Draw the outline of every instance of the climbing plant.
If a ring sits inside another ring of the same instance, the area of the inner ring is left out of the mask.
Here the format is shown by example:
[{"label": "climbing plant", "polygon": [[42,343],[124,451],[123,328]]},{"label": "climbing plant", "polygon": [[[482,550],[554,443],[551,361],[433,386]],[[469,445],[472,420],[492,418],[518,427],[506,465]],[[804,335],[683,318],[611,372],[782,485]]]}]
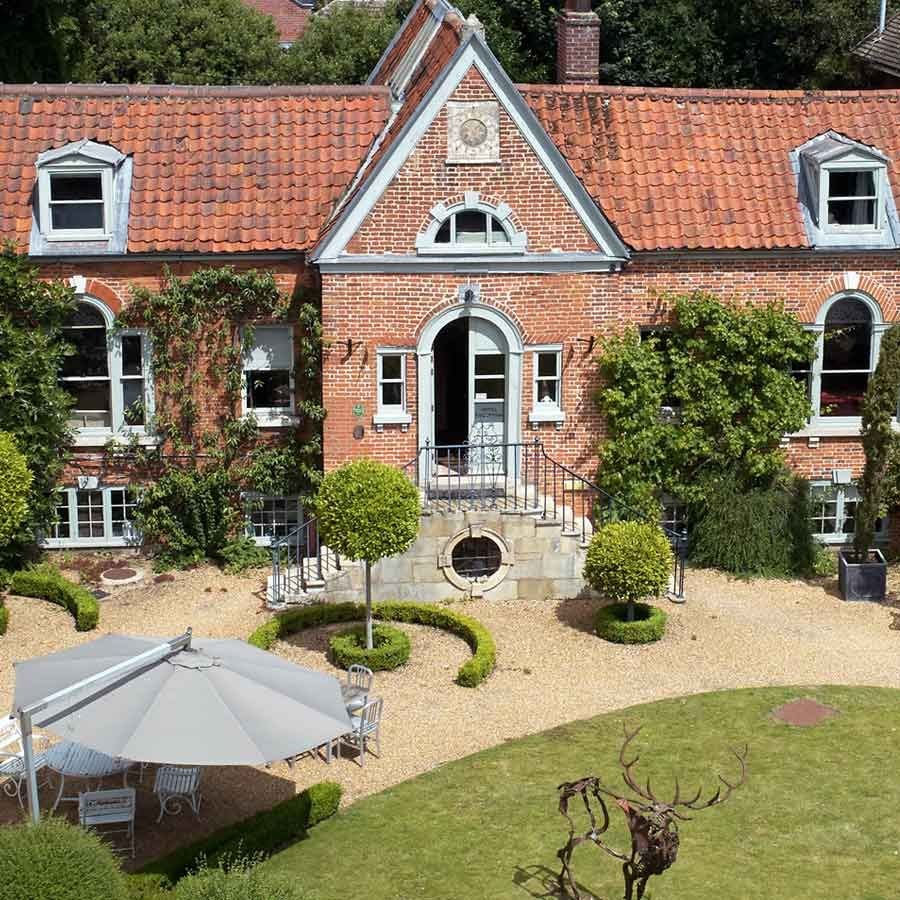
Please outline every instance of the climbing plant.
[{"label": "climbing plant", "polygon": [[[230,496],[235,508],[240,489],[269,494],[308,493],[317,485],[321,466],[321,422],[324,417],[320,386],[321,328],[318,307],[309,291],[301,290],[290,296],[280,291],[272,273],[221,268],[203,268],[182,279],[167,270],[159,290],[136,287],[132,301],[119,317],[118,327],[143,327],[150,338],[156,399],[152,426],[160,441],[151,449],[142,448],[138,440],[108,446],[111,454],[125,455],[152,471],[159,489],[147,491],[139,502],[137,521],[160,547],[180,548],[171,554],[171,562],[185,564],[215,553],[240,520],[227,517],[210,529],[195,496],[210,497],[206,483],[214,483],[216,497]],[[243,414],[243,341],[252,340],[255,320],[290,322],[295,328],[296,427],[261,437],[255,417]],[[187,483],[177,473],[194,471],[201,481]]]},{"label": "climbing plant", "polygon": [[601,342],[599,365],[602,385],[597,393],[597,403],[606,420],[608,437],[600,447],[599,481],[604,488],[636,507],[655,513],[660,494],[668,493],[687,503],[703,502],[723,478],[746,489],[768,483],[779,475],[784,463],[780,445],[783,434],[801,429],[810,412],[804,387],[790,371],[807,367],[814,354],[814,337],[778,304],[755,305],[723,302],[707,292],[663,298],[672,311],[665,329],[642,339],[636,328]]}]

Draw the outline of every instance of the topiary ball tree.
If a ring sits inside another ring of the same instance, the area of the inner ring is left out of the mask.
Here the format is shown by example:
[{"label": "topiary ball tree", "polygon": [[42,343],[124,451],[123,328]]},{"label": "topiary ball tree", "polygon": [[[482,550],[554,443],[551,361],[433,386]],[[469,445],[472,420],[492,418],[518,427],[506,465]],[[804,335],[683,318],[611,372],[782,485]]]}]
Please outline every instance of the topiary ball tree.
[{"label": "topiary ball tree", "polygon": [[13,436],[6,432],[0,432],[0,548],[8,543],[17,533],[28,513],[28,497],[32,482],[32,474],[28,467],[26,457],[21,453]]},{"label": "topiary ball tree", "polygon": [[410,547],[417,537],[421,510],[418,490],[400,470],[374,460],[362,459],[345,464],[324,477],[314,504],[318,519],[321,540],[338,553],[352,559],[365,562],[366,648],[373,649],[372,622],[371,565],[383,558],[400,554]]},{"label": "topiary ball tree", "polygon": [[674,565],[673,551],[666,536],[657,525],[646,522],[625,521],[608,524],[594,534],[587,552],[583,575],[593,589],[619,603],[626,604],[626,621],[635,621],[635,604],[650,596],[658,596],[666,587]]},{"label": "topiary ball tree", "polygon": [[0,827],[0,900],[23,900],[30,897],[36,900],[127,900],[130,896],[127,880],[109,845],[95,833],[66,823],[63,819],[48,818],[37,825],[27,824]]}]

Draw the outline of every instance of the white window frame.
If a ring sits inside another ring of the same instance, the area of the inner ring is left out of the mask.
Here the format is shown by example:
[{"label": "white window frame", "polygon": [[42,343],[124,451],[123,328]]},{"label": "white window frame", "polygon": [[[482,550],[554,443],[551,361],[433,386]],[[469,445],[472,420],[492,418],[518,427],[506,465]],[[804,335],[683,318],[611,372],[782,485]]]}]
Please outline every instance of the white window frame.
[{"label": "white window frame", "polygon": [[865,294],[855,291],[845,291],[834,295],[824,302],[818,312],[815,324],[806,326],[806,330],[816,334],[816,355],[810,364],[808,380],[810,394],[811,414],[808,430],[833,430],[839,433],[857,433],[861,427],[861,416],[825,416],[821,414],[821,392],[824,363],[824,340],[826,320],[830,308],[841,300],[850,299],[862,302],[869,310],[872,322],[872,332],[870,346],[870,363],[868,371],[870,376],[874,372],[878,362],[882,335],[891,324],[885,323],[882,312],[878,304]]},{"label": "white window frame", "polygon": [[[42,165],[39,170],[38,185],[41,232],[47,241],[107,241],[111,238],[113,229],[113,167],[108,165],[90,164],[78,161],[63,163]],[[69,175],[76,176],[101,174],[101,185],[104,228],[100,229],[56,229],[52,228],[51,205],[51,180],[53,175]]]},{"label": "white window frame", "polygon": [[[301,497],[297,495],[271,495],[248,492],[243,495],[245,503],[245,534],[252,539],[257,546],[270,546],[273,539],[271,534],[256,534],[257,527],[266,528],[266,522],[258,526],[252,520],[253,513],[260,511],[257,504],[268,502],[276,502],[296,505],[298,514],[296,527],[300,527],[303,523],[304,515],[303,502]],[[284,521],[287,526],[287,517],[285,509]],[[289,529],[286,533],[290,533]]]},{"label": "white window frame", "polygon": [[[841,160],[822,164],[820,177],[819,218],[821,231],[832,234],[848,234],[879,233],[884,229],[884,212],[885,166],[880,164],[865,164],[855,160]],[[874,174],[875,224],[839,225],[830,223],[828,213],[828,200],[853,199],[860,199],[855,197],[830,197],[830,176],[832,172],[844,174],[854,172],[865,172]]]},{"label": "white window frame", "polygon": [[[85,304],[99,312],[103,318],[106,328],[108,378],[110,383],[111,427],[79,427],[75,429],[76,445],[95,445],[97,441],[119,436],[144,436],[150,433],[150,426],[155,409],[155,393],[152,375],[152,357],[149,334],[141,329],[114,329],[115,320],[112,311],[102,302],[87,295],[78,295],[77,302]],[[122,341],[122,336],[136,336],[142,339],[142,358],[144,389],[144,425],[129,425],[125,423],[122,383],[123,377],[128,380],[131,376],[123,376],[122,363]],[[59,379],[63,386],[68,379],[74,382],[81,380],[74,376]]]},{"label": "white window frame", "polygon": [[[59,502],[58,506],[67,505],[69,534],[68,538],[45,536],[41,541],[41,545],[49,549],[115,547],[138,546],[141,542],[141,534],[132,526],[126,526],[124,535],[114,536],[112,526],[112,491],[126,491],[126,503],[133,507],[137,502],[135,498],[129,496],[129,485],[90,486],[91,478],[85,478],[85,487],[62,487],[59,492],[61,496],[66,498],[67,503]],[[102,498],[103,537],[78,537],[78,513],[77,496],[78,492],[101,492]]]},{"label": "white window frame", "polygon": [[[532,355],[532,407],[528,417],[529,422],[534,428],[543,423],[553,423],[559,429],[566,419],[563,405],[563,391],[564,387],[563,372],[563,348],[562,344],[533,345],[528,348]],[[538,375],[539,367],[539,358],[541,354],[555,354],[557,362],[557,375],[555,379],[542,378]],[[542,403],[539,398],[539,384],[540,380],[556,380],[558,384],[558,403]]]},{"label": "white window frame", "polygon": [[[513,220],[511,207],[504,202],[494,205],[482,200],[478,192],[466,191],[463,202],[446,206],[442,203],[436,204],[430,211],[431,220],[425,230],[416,236],[416,250],[419,255],[450,256],[483,255],[520,255],[525,253],[527,248],[527,235],[525,231],[518,231]],[[456,215],[469,212],[480,213],[491,217],[498,222],[506,235],[508,242],[494,245],[493,240],[493,227],[486,230],[486,243],[456,244]],[[437,243],[436,238],[443,225],[450,221],[450,243]]]},{"label": "white window frame", "polygon": [[[245,417],[253,416],[261,427],[285,427],[293,425],[298,421],[296,414],[295,375],[295,359],[294,334],[292,326],[266,322],[252,325],[252,329],[254,342],[258,332],[267,329],[275,329],[288,331],[290,343],[290,367],[286,370],[281,367],[262,369],[249,367],[246,355],[248,349],[247,328],[241,328],[239,336],[243,353],[242,376],[242,410]],[[248,371],[288,371],[290,398],[288,407],[249,407],[248,402],[247,375]]]},{"label": "white window frame", "polygon": [[[833,492],[834,500],[836,504],[836,529],[835,533],[813,532],[813,538],[824,545],[843,545],[853,543],[854,533],[844,531],[843,526],[846,520],[845,505],[848,501],[853,502],[859,502],[858,490],[854,484],[837,484],[832,481],[819,480],[810,482],[810,503],[814,510],[816,503],[815,495],[817,491],[825,490]],[[876,541],[880,542],[888,540],[888,516],[884,516],[878,521],[875,536]],[[816,517],[812,515],[811,520],[815,522]]]},{"label": "white window frame", "polygon": [[[659,497],[660,507],[660,523],[661,527],[674,531],[680,535],[688,529],[688,505],[671,495],[664,494]],[[667,515],[667,508],[673,511],[671,516]]]},{"label": "white window frame", "polygon": [[[378,431],[383,430],[384,425],[401,425],[405,431],[411,422],[412,417],[408,410],[407,375],[408,361],[407,357],[413,352],[410,348],[386,347],[378,347],[376,351],[376,412],[373,418],[373,423]],[[383,362],[385,356],[399,356],[401,363],[401,377],[398,381],[401,385],[401,403],[384,405],[382,386],[386,383],[398,383],[397,379],[385,379],[383,373]]]}]

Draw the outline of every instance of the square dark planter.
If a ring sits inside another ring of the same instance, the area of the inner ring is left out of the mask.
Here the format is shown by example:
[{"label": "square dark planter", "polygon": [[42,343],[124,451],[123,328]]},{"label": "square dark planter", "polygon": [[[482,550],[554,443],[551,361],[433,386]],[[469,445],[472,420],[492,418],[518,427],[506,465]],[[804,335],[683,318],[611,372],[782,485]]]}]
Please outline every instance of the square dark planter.
[{"label": "square dark planter", "polygon": [[866,601],[883,602],[886,594],[886,586],[887,564],[881,552],[877,550],[871,550],[867,562],[855,562],[852,553],[840,550],[838,557],[840,595],[846,601]]}]

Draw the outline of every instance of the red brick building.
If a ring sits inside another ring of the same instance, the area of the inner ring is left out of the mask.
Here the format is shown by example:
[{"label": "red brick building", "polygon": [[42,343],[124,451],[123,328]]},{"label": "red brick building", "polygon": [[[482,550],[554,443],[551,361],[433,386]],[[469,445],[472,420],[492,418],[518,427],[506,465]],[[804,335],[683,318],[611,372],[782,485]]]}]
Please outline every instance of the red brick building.
[{"label": "red brick building", "polygon": [[[182,273],[201,265],[233,264],[274,270],[285,289],[300,281],[318,286],[327,349],[323,369],[326,468],[365,454],[403,465],[426,443],[448,445],[485,438],[513,443],[540,438],[549,454],[582,475],[592,474],[603,426],[593,401],[596,378],[592,337],[665,320],[661,294],[699,288],[760,303],[779,299],[819,336],[819,355],[807,376],[814,413],[804,431],[784,437],[787,459],[830,494],[817,508],[818,528],[825,539],[843,541],[853,530],[853,486],[861,465],[859,404],[885,329],[896,320],[899,280],[895,158],[900,152],[900,91],[826,93],[609,88],[597,85],[601,23],[580,0],[570,0],[559,19],[559,85],[512,85],[474,21],[468,22],[444,0],[419,0],[364,88],[193,88],[90,86],[0,86],[1,232],[20,241],[50,277],[70,277],[85,302],[85,328],[106,329],[136,283],[155,284],[165,264]],[[126,400],[141,390],[152,410],[152,381],[140,335],[125,334],[111,345],[101,387],[71,382],[86,404],[64,507],[71,529],[60,545],[78,543],[89,492],[101,495],[103,524],[80,542],[115,543],[115,522],[124,516],[122,493],[106,496],[130,476],[101,466],[102,444],[113,434],[144,428],[140,439],[153,442],[152,425],[124,423]],[[271,371],[259,402],[244,398],[267,430],[288,426],[295,397],[282,389],[294,364],[289,331],[266,333],[268,353],[247,348],[249,371]],[[828,330],[844,336],[824,346]]]}]

